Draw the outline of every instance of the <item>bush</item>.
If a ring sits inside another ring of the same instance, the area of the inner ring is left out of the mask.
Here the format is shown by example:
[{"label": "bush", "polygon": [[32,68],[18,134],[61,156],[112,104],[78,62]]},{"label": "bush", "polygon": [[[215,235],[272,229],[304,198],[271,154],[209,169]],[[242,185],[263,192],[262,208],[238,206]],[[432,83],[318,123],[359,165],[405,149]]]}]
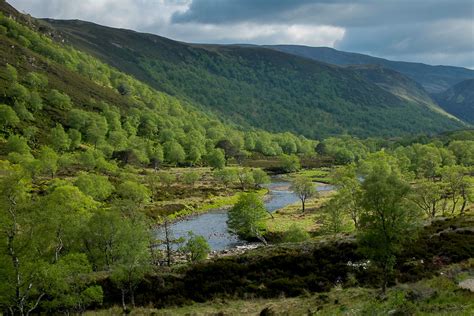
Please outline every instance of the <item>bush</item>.
[{"label": "bush", "polygon": [[288,231],[285,232],[283,238],[283,242],[302,242],[308,240],[310,237],[308,233],[303,229],[295,224],[292,224]]}]

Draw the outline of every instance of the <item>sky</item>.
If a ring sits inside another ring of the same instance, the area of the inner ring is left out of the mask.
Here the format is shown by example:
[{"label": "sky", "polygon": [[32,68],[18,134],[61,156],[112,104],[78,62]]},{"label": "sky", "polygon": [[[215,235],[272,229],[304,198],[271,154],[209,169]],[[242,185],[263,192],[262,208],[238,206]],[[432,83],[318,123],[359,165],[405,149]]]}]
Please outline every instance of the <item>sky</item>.
[{"label": "sky", "polygon": [[60,19],[80,19],[104,25],[151,33],[186,42],[230,44],[237,43],[262,44],[291,44],[332,47],[341,50],[368,54],[394,60],[423,62],[428,64],[461,66],[474,69],[474,0],[359,0],[355,1],[341,0],[73,0],[6,0],[15,7],[35,17],[44,17]]}]

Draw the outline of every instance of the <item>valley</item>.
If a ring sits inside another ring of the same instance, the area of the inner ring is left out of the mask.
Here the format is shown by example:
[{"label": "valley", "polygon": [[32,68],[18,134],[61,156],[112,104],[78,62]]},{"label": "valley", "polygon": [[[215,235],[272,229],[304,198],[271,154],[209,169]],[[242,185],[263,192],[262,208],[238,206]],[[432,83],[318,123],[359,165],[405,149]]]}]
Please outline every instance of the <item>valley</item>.
[{"label": "valley", "polygon": [[0,315],[70,314],[99,315],[389,315],[470,315],[474,310],[474,291],[468,287],[474,279],[474,130],[472,126],[472,70],[456,67],[397,62],[322,48],[262,45],[193,44],[153,35],[76,20],[40,19],[21,13],[4,0],[0,4]]}]

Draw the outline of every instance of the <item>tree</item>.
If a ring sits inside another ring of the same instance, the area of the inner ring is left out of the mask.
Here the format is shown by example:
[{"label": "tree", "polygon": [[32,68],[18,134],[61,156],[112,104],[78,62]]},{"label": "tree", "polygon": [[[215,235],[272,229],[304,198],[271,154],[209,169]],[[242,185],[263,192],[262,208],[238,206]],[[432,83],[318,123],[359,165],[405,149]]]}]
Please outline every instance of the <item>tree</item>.
[{"label": "tree", "polygon": [[282,155],[281,157],[281,161],[282,169],[286,172],[294,172],[298,171],[301,167],[300,161],[297,155]]},{"label": "tree", "polygon": [[360,209],[358,205],[358,199],[360,198],[361,188],[361,182],[358,178],[355,164],[349,164],[349,165],[338,168],[334,173],[333,177],[335,185],[337,189],[337,195],[333,198],[338,200],[337,203],[340,208],[349,214],[353,222],[355,227],[357,228],[359,223],[359,217]]},{"label": "tree", "polygon": [[150,201],[151,193],[147,187],[139,183],[130,180],[126,180],[120,184],[117,188],[117,193],[122,199],[126,199],[131,201],[139,205],[144,203],[148,203]]},{"label": "tree", "polygon": [[254,186],[255,180],[254,182],[253,174],[251,170],[247,168],[238,168],[237,171],[237,177],[240,183],[241,188],[244,192],[246,189],[246,188]]},{"label": "tree", "polygon": [[8,82],[13,83],[18,81],[18,73],[15,67],[9,64],[6,64],[6,78]]},{"label": "tree", "polygon": [[46,88],[48,84],[48,78],[44,75],[39,73],[31,72],[26,75],[26,76],[25,80],[29,87],[33,89],[37,89],[41,90]]},{"label": "tree", "polygon": [[151,269],[150,260],[149,245],[151,240],[151,236],[145,223],[141,218],[136,217],[122,220],[120,231],[120,243],[118,244],[117,259],[112,267],[111,279],[121,289],[122,295],[122,306],[124,311],[128,309],[125,303],[125,294],[128,293],[131,305],[135,308],[135,291],[137,287],[143,279],[144,275]]},{"label": "tree", "polygon": [[47,100],[50,106],[54,108],[64,110],[68,110],[72,108],[72,103],[70,98],[67,94],[59,92],[58,90],[54,89],[50,90],[50,91],[47,96]]},{"label": "tree", "polygon": [[85,172],[80,172],[79,175],[74,183],[82,192],[90,196],[98,201],[102,201],[107,199],[111,195],[114,190],[114,186],[109,182],[108,177],[94,174],[90,174]]},{"label": "tree", "polygon": [[186,255],[188,261],[193,262],[200,261],[206,259],[211,250],[209,245],[204,236],[196,235],[192,232],[188,232],[188,239],[185,245],[181,249]]},{"label": "tree", "polygon": [[48,138],[48,142],[55,151],[61,152],[69,149],[69,148],[71,144],[71,140],[68,135],[64,130],[62,125],[57,123],[56,127],[52,128],[49,132]]},{"label": "tree", "polygon": [[230,185],[237,181],[237,171],[234,169],[229,168],[226,168],[222,169],[218,169],[214,171],[213,175],[215,179],[222,183],[225,187],[227,189],[229,185]]},{"label": "tree", "polygon": [[222,149],[213,149],[206,155],[206,159],[207,163],[211,168],[216,169],[221,169],[225,167],[226,163],[224,152]]},{"label": "tree", "polygon": [[159,243],[164,244],[165,248],[166,256],[166,263],[169,267],[170,266],[172,262],[172,253],[173,251],[172,246],[177,244],[181,244],[184,240],[183,238],[174,238],[173,233],[170,226],[169,219],[165,217],[160,228],[161,228],[162,233],[160,234],[162,238],[159,242]]},{"label": "tree", "polygon": [[344,215],[347,209],[346,201],[343,196],[338,193],[334,197],[330,199],[328,203],[323,208],[325,228],[329,233],[336,234],[341,233],[344,229]]},{"label": "tree", "polygon": [[77,236],[77,229],[85,220],[91,216],[92,212],[97,207],[97,203],[90,197],[81,192],[78,188],[58,179],[52,182],[48,189],[49,193],[40,202],[39,206],[43,211],[41,217],[37,219],[37,230],[41,230],[42,241],[50,245],[51,255],[55,264],[66,249],[71,249],[75,244]]},{"label": "tree", "polygon": [[262,187],[262,185],[269,183],[270,183],[270,178],[264,170],[260,169],[253,169],[252,172],[252,176],[254,180],[254,184],[257,189]]},{"label": "tree", "polygon": [[308,198],[310,198],[316,194],[317,192],[313,183],[310,178],[302,176],[298,176],[292,181],[291,190],[293,190],[298,196],[301,201],[302,205],[302,210],[304,213],[305,209],[305,204]]},{"label": "tree", "polygon": [[61,310],[69,312],[81,313],[85,311],[87,307],[93,304],[102,303],[103,297],[103,291],[100,285],[91,285],[90,278],[86,276],[92,272],[92,268],[85,254],[79,253],[70,253],[61,258],[57,263],[45,266],[41,271],[42,278],[49,281],[45,285],[45,289],[50,299],[44,301],[41,307],[51,313],[55,311]]},{"label": "tree", "polygon": [[439,210],[439,203],[443,198],[443,192],[442,183],[436,182],[429,180],[419,180],[415,185],[413,191],[412,197],[411,199],[418,208],[422,211],[430,218],[434,218]]},{"label": "tree", "polygon": [[87,126],[85,130],[85,135],[88,142],[92,144],[96,147],[98,143],[104,139],[107,133],[108,129],[107,120],[102,116],[98,114],[94,113],[89,113],[87,122]]},{"label": "tree", "polygon": [[460,213],[463,214],[469,199],[472,185],[469,181],[466,176],[466,168],[462,166],[456,166],[447,166],[441,169],[441,173],[442,179],[446,184],[446,191],[445,196],[451,198],[451,214],[454,214],[457,208],[459,201],[462,200],[461,208],[460,209]]},{"label": "tree", "polygon": [[164,152],[165,160],[170,163],[174,165],[178,165],[176,164],[181,163],[185,162],[186,156],[185,152],[183,148],[178,142],[174,141],[169,141],[164,144]]},{"label": "tree", "polygon": [[18,135],[11,135],[8,139],[6,146],[6,149],[8,153],[12,153],[13,152],[18,153],[24,155],[28,155],[30,152],[30,147],[29,147],[26,139],[25,138]]},{"label": "tree", "polygon": [[397,256],[401,248],[402,243],[413,237],[419,225],[419,215],[411,208],[407,204],[407,198],[410,192],[410,186],[401,177],[398,171],[382,160],[372,165],[372,171],[366,175],[365,179],[362,185],[362,195],[360,200],[361,214],[360,223],[357,235],[361,252],[367,256],[381,271],[382,277],[382,290],[384,294]]},{"label": "tree", "polygon": [[238,147],[233,145],[232,142],[226,139],[221,139],[223,140],[218,141],[216,145],[216,148],[222,149],[224,152],[225,160],[227,161],[231,158],[237,155],[239,152],[240,151]]},{"label": "tree", "polygon": [[161,164],[163,162],[164,158],[163,148],[159,144],[155,144],[151,145],[151,143],[148,147],[148,153],[147,153],[151,164],[152,164],[154,169],[157,170]]},{"label": "tree", "polygon": [[34,237],[31,222],[31,208],[28,209],[30,181],[20,168],[6,166],[0,179],[0,237],[0,246],[2,250],[0,254],[0,308],[9,311],[12,315],[16,314],[23,315],[28,314],[35,310],[45,294],[41,289],[41,279],[38,274],[39,269],[43,263],[34,248]]},{"label": "tree", "polygon": [[236,204],[229,210],[227,223],[229,231],[239,236],[240,238],[248,240],[248,239],[257,238],[266,244],[263,234],[265,229],[264,223],[262,221],[267,215],[267,211],[262,200],[261,200],[257,194],[253,193],[247,193],[240,196]]},{"label": "tree", "polygon": [[40,163],[40,169],[41,169],[43,173],[47,173],[51,175],[52,179],[56,173],[58,169],[58,163],[59,157],[58,155],[54,150],[47,146],[42,146],[40,150],[38,158]]},{"label": "tree", "polygon": [[15,127],[20,121],[20,120],[14,110],[9,106],[4,104],[0,104],[0,126],[2,130],[2,131],[7,132],[8,128]]},{"label": "tree", "polygon": [[82,137],[82,136],[81,132],[75,129],[69,129],[68,132],[69,139],[71,140],[70,147],[71,150],[76,149],[81,145]]}]

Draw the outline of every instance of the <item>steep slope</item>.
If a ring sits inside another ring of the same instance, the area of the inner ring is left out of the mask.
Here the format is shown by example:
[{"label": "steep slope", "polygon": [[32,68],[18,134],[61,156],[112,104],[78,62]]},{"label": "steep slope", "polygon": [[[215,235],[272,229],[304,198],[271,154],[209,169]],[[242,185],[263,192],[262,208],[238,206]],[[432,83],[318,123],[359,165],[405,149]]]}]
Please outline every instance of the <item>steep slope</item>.
[{"label": "steep slope", "polygon": [[383,89],[409,102],[413,102],[427,107],[442,114],[455,118],[457,118],[441,108],[423,88],[421,85],[408,77],[394,70],[377,65],[352,65],[354,66],[347,66],[368,80],[376,84]]},{"label": "steep slope", "polygon": [[435,98],[440,106],[446,111],[460,118],[469,123],[474,124],[474,78],[469,80],[465,80],[455,85],[443,93],[436,95]]},{"label": "steep slope", "polygon": [[211,114],[203,111],[186,101],[155,90],[130,76],[113,68],[86,54],[52,40],[50,36],[59,37],[35,20],[25,20],[16,12],[6,16],[0,13],[0,144],[11,137],[21,137],[34,151],[47,144],[59,152],[69,151],[79,155],[86,149],[90,155],[88,162],[98,159],[122,161],[126,163],[153,164],[164,161],[173,164],[204,164],[208,162],[207,157],[219,154],[215,148],[219,141],[226,140],[237,154],[255,151],[268,155],[276,155],[284,153],[311,153],[314,149],[314,142],[288,133],[282,135],[272,134],[256,129],[243,131],[234,125],[224,124]]},{"label": "steep slope", "polygon": [[314,138],[325,137],[329,135],[345,133],[361,136],[387,136],[425,132],[432,133],[459,127],[463,125],[413,101],[408,101],[384,90],[350,69],[328,65],[277,51],[255,47],[205,45],[193,45],[174,41],[158,36],[100,26],[92,23],[77,21],[46,20],[50,25],[63,34],[68,43],[97,57],[103,61],[165,92],[188,99],[193,103],[213,111],[225,119],[246,126],[255,126],[271,131],[290,131]]},{"label": "steep slope", "polygon": [[406,75],[419,83],[430,93],[439,93],[447,89],[462,80],[474,78],[474,71],[466,68],[449,66],[434,66],[420,63],[393,61],[362,54],[339,51],[335,49],[326,47],[313,47],[294,45],[270,45],[265,47],[315,60],[337,65],[354,65],[369,64],[380,65],[394,70]]}]

